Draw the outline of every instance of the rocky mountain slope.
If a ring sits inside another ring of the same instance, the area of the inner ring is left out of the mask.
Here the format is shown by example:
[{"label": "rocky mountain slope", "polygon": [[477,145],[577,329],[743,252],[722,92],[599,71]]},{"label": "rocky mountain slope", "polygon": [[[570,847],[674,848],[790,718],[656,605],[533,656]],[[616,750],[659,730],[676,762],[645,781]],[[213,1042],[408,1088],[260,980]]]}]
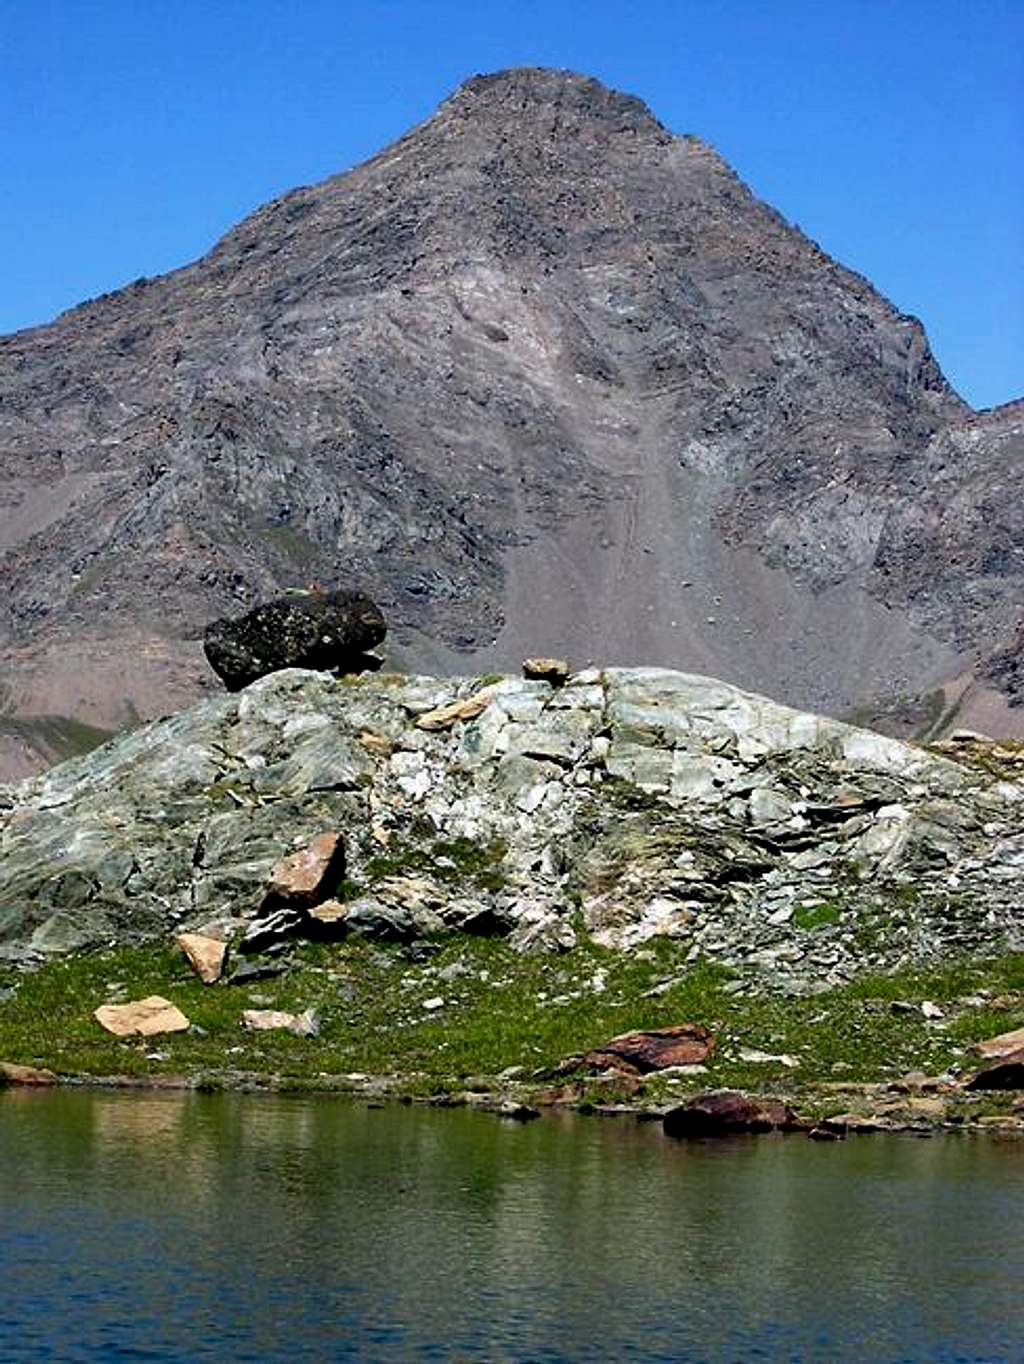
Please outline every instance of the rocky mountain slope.
[{"label": "rocky mountain slope", "polygon": [[1024,451],[1020,406],[974,415],[940,375],[921,328],[754,196],[705,141],[668,132],[639,101],[567,72],[516,70],[468,81],[426,122],[363,166],[265,205],[192,266],[81,305],[47,326],[0,339],[1,755],[11,775],[75,744],[78,723],[108,729],[178,707],[212,684],[197,642],[205,622],[309,579],[366,590],[386,609],[398,662],[437,671],[512,666],[528,651],[568,652],[576,662],[685,666],[837,715],[869,702],[908,729],[937,723],[958,697],[962,716],[999,733],[1018,727],[1017,635],[1024,525],[1014,482]]},{"label": "rocky mountain slope", "polygon": [[[716,681],[662,669],[590,669],[558,682],[514,677],[446,679],[392,675],[336,680],[327,674],[287,670],[122,736],[101,749],[0,793],[0,957],[23,964],[73,949],[162,938],[182,930],[211,932],[256,955],[297,931],[411,941],[442,932],[505,937],[521,952],[564,951],[587,944],[627,950],[666,936],[685,945],[688,961],[720,962],[753,977],[761,988],[801,992],[840,984],[861,972],[1019,951],[1024,754],[1018,745],[950,743],[936,752],[791,709]],[[341,833],[345,862],[330,910],[315,922],[276,918],[264,895],[272,867],[321,833]]]}]

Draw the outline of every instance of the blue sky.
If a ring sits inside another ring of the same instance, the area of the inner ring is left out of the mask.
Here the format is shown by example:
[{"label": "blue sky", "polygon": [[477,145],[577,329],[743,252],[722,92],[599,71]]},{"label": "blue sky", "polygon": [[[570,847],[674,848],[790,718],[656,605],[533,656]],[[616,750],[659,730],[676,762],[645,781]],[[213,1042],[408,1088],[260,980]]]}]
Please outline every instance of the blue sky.
[{"label": "blue sky", "polygon": [[442,0],[369,3],[323,0],[0,0],[0,332],[35,324],[88,297],[193,260],[244,214],[289,187],[315,181],[360,161],[430,113],[468,75],[520,64],[572,67],[642,97],[668,127],[712,141],[751,186],[839,260],[866,275],[902,309],[922,317],[946,375],[970,402],[985,407],[1024,393],[1024,0],[588,0]]}]

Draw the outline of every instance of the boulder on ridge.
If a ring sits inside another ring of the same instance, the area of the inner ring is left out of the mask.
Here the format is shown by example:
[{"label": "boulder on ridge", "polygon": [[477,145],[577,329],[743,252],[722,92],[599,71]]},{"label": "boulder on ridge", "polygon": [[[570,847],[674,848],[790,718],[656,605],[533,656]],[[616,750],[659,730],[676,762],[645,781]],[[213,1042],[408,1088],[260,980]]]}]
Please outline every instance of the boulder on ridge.
[{"label": "boulder on ridge", "polygon": [[265,675],[286,668],[299,667],[318,671],[363,672],[380,665],[365,654],[384,639],[387,627],[379,607],[363,594],[344,590],[325,592],[316,591],[271,599],[239,618],[220,618],[206,626],[203,649],[210,664],[229,691],[237,691]]}]

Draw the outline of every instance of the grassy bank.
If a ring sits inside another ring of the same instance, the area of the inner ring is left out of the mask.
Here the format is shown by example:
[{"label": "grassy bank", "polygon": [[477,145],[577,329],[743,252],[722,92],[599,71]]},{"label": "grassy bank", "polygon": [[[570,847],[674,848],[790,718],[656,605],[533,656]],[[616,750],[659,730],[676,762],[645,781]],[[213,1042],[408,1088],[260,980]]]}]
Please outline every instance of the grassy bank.
[{"label": "grassy bank", "polygon": [[[693,1021],[712,1027],[718,1043],[704,1073],[646,1079],[638,1098],[655,1103],[698,1088],[725,1086],[801,1097],[813,1106],[842,1085],[887,1084],[914,1070],[931,1075],[970,1065],[969,1043],[1024,1024],[1024,954],[863,979],[804,999],[760,993],[715,964],[686,965],[678,946],[665,941],[630,956],[586,948],[562,957],[519,957],[499,941],[460,937],[437,941],[413,956],[400,947],[357,942],[296,948],[281,975],[245,984],[201,985],[176,949],[160,945],[77,956],[54,962],[35,974],[0,981],[0,1060],[47,1067],[63,1075],[187,1076],[217,1086],[249,1074],[295,1088],[346,1087],[351,1075],[394,1076],[398,1092],[422,1095],[496,1086],[495,1078],[517,1066],[516,1081],[528,1087],[547,1085],[561,1062],[626,1031]],[[187,1033],[124,1041],[108,1036],[91,1017],[98,1004],[161,993],[184,1010],[194,1027]],[[250,1033],[241,1026],[242,1011],[251,1008],[318,1011],[322,1028],[317,1038],[300,1038],[283,1031]],[[592,1081],[588,1096],[609,1099],[626,1090],[613,1082]],[[928,1019],[919,1007],[927,1000],[942,1016]],[[743,1050],[787,1059],[751,1061]]]}]

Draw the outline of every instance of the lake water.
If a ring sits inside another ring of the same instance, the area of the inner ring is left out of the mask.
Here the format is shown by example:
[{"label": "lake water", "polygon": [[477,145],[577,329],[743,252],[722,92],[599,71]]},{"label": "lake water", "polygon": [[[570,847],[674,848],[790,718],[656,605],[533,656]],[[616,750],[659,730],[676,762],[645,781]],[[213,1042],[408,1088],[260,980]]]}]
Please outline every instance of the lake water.
[{"label": "lake water", "polygon": [[462,1110],[369,1109],[336,1100],[26,1091],[0,1092],[0,1361],[148,1360],[587,1361],[1018,1361],[1024,1358],[1024,1144],[964,1138],[865,1137],[821,1145],[794,1136],[683,1145],[631,1119],[547,1117],[524,1127]]}]

